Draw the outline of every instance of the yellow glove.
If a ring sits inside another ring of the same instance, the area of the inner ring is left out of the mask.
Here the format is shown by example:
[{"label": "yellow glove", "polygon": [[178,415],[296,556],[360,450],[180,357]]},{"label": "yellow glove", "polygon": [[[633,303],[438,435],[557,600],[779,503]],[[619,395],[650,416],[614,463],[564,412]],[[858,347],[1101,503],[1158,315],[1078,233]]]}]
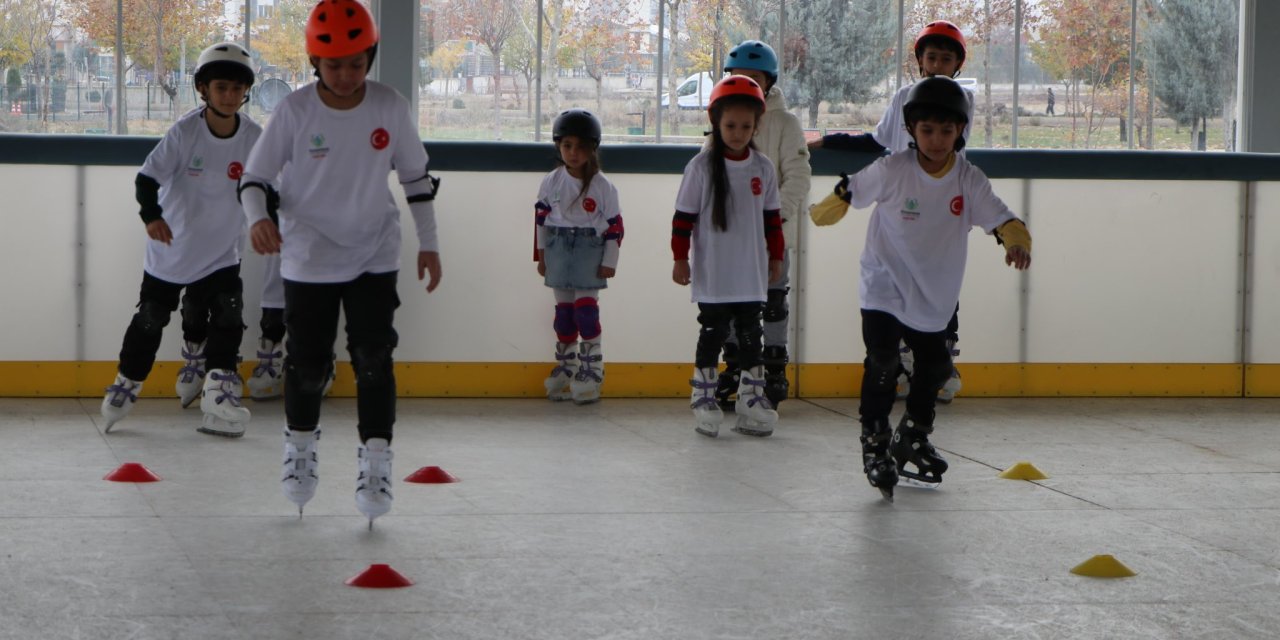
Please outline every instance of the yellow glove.
[{"label": "yellow glove", "polygon": [[1032,242],[1030,234],[1024,223],[1020,220],[1016,218],[1005,223],[995,230],[998,243],[1005,245],[1006,251],[1016,247],[1021,247],[1029,256],[1031,252]]},{"label": "yellow glove", "polygon": [[836,186],[833,193],[829,195],[820,202],[810,207],[810,216],[815,225],[824,226],[836,224],[845,216],[850,206],[851,196],[848,191],[848,185],[849,179],[847,174],[842,172],[840,181]]}]

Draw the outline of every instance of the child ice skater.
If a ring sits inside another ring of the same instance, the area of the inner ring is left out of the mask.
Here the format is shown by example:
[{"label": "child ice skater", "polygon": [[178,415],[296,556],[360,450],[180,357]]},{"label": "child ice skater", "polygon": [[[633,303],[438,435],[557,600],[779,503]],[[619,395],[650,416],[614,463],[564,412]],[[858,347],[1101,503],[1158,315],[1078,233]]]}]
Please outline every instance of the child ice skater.
[{"label": "child ice skater", "polygon": [[545,382],[547,396],[554,401],[571,399],[577,404],[593,403],[599,399],[603,375],[598,302],[599,290],[607,287],[607,280],[615,275],[624,231],[617,190],[601,171],[597,153],[602,133],[601,123],[595,115],[583,109],[571,109],[559,114],[553,125],[553,137],[561,164],[542,180],[535,209],[539,273],[553,290],[556,302],[553,328],[557,336],[556,353],[557,364]]},{"label": "child ice skater", "polygon": [[115,381],[108,387],[100,409],[108,431],[131,411],[154,363],[164,330],[182,298],[183,357],[186,363],[179,373],[175,389],[184,408],[201,396],[202,422],[198,432],[230,437],[242,436],[251,413],[241,405],[242,383],[236,368],[243,331],[240,253],[246,226],[236,198],[236,184],[261,128],[240,111],[255,80],[250,55],[235,43],[219,43],[204,50],[199,56],[193,81],[205,105],[180,117],[148,156],[135,181],[137,199],[148,237],[138,309],[125,333]]},{"label": "child ice skater", "polygon": [[[938,484],[948,465],[927,438],[933,433],[937,393],[953,370],[946,329],[958,301],[967,257],[967,235],[974,225],[993,235],[1005,246],[1005,262],[1022,271],[1031,265],[1031,238],[1025,226],[994,193],[987,177],[958,152],[965,144],[961,133],[968,120],[968,95],[952,79],[936,77],[915,84],[904,103],[903,118],[915,147],[883,158],[838,185],[835,192],[812,210],[818,224],[836,222],[850,204],[859,209],[874,204],[861,261],[860,303],[865,357],[860,406],[864,470],[870,483],[890,501],[900,475],[923,483]],[[904,342],[915,353],[915,374],[897,430],[891,431],[888,418],[895,400],[895,381],[900,365],[899,342]]]},{"label": "child ice skater", "polygon": [[676,202],[671,243],[674,257],[673,280],[679,285],[692,285],[692,300],[698,303],[700,330],[697,346],[691,398],[697,433],[716,438],[723,415],[715,395],[718,384],[717,364],[732,321],[738,339],[741,376],[737,391],[735,432],[756,436],[770,436],[779,417],[764,392],[765,380],[762,358],[762,314],[769,284],[782,278],[784,243],[782,236],[776,173],[772,161],[753,149],[752,138],[765,108],[765,96],[758,83],[744,76],[729,76],[719,81],[712,90],[708,112],[712,128],[712,146],[695,156],[686,166]]},{"label": "child ice skater", "polygon": [[[724,68],[726,74],[747,76],[760,85],[766,97],[766,110],[760,120],[753,142],[757,149],[774,163],[777,173],[785,251],[781,278],[769,284],[763,315],[763,361],[766,381],[765,394],[775,408],[788,397],[789,387],[786,371],[788,361],[789,274],[791,249],[797,236],[799,222],[807,208],[811,178],[810,155],[799,118],[788,111],[781,87],[777,85],[779,70],[778,58],[771,46],[759,40],[745,40],[729,51]],[[723,410],[732,407],[730,396],[735,393],[739,383],[738,346],[732,330],[724,346],[725,370],[720,374],[717,398]]]},{"label": "child ice skater", "polygon": [[[399,303],[397,287],[400,253],[400,216],[386,181],[394,169],[402,186],[417,227],[419,280],[429,273],[428,293],[436,289],[441,276],[433,201],[438,181],[429,176],[427,156],[406,100],[391,87],[365,79],[379,40],[370,12],[354,0],[324,0],[311,9],[306,28],[306,49],[319,80],[290,93],[277,107],[259,143],[253,149],[240,190],[254,248],[262,254],[281,253],[287,336],[283,492],[301,511],[316,491],[321,398],[331,367],[340,307],[345,314],[347,345],[356,379],[359,444],[355,504],[372,526],[374,519],[388,512],[392,504],[392,432],[395,419],[396,389],[392,353],[399,339],[392,322]],[[280,175],[280,226],[273,223],[266,212],[267,184]]]}]

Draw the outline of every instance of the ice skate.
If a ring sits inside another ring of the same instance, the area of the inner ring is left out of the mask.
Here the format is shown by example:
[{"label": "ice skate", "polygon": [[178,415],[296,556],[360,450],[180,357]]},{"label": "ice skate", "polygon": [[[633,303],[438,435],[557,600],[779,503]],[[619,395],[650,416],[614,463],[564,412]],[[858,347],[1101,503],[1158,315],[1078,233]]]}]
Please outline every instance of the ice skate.
[{"label": "ice skate", "polygon": [[739,386],[741,372],[738,366],[738,344],[731,342],[726,342],[723,348],[723,356],[725,363],[725,369],[719,373],[718,385],[715,391],[715,396],[720,408],[725,411],[734,409],[734,397]]},{"label": "ice skate", "polygon": [[205,343],[195,343],[187,341],[182,347],[181,354],[185,361],[184,365],[179,371],[175,385],[175,389],[183,408],[187,408],[200,396],[206,377],[206,362],[204,354]]},{"label": "ice skate", "polygon": [[242,386],[239,374],[235,370],[215,369],[209,371],[204,385],[201,409],[204,414],[199,432],[226,437],[241,437],[251,416],[249,410],[242,405]]},{"label": "ice skate", "polygon": [[600,399],[600,390],[603,380],[603,368],[599,342],[592,340],[584,340],[580,342],[579,363],[579,369],[570,384],[573,402],[578,405],[588,404],[596,402]]},{"label": "ice skate", "polygon": [[284,453],[282,481],[282,489],[285,496],[298,507],[300,519],[306,503],[314,496],[318,482],[317,468],[318,464],[318,442],[321,433],[318,428],[312,431],[296,431],[286,427],[284,431]]},{"label": "ice skate", "polygon": [[764,347],[763,356],[765,371],[765,379],[764,394],[776,411],[781,402],[787,399],[789,392],[789,382],[786,375],[786,369],[789,359],[786,347],[782,345],[769,345]]},{"label": "ice skate", "polygon": [[735,407],[737,419],[732,431],[745,435],[757,437],[771,436],[779,416],[764,393],[765,382],[764,367],[761,365],[742,371]]},{"label": "ice skate", "polygon": [[896,464],[899,475],[913,485],[928,488],[934,488],[941,482],[943,474],[949,466],[928,440],[928,435],[933,432],[933,425],[920,423],[909,414],[904,414],[893,436],[890,450]]},{"label": "ice skate", "polygon": [[262,400],[280,397],[283,395],[284,361],[283,344],[262,338],[257,351],[258,363],[255,367],[247,384],[250,396],[256,400]]},{"label": "ice skate", "polygon": [[370,530],[376,518],[387,513],[392,505],[391,479],[393,454],[386,439],[372,438],[358,448],[358,456],[359,472],[355,497],[357,509],[368,518]]},{"label": "ice skate", "polygon": [[909,396],[914,359],[913,352],[904,343],[900,342],[900,371],[897,379],[896,396],[897,400],[902,400]]},{"label": "ice skate", "polygon": [[130,380],[118,372],[114,382],[106,388],[104,397],[101,407],[101,414],[105,421],[104,433],[109,433],[112,429],[114,424],[128,415],[137,401],[138,394],[142,391],[143,382]]},{"label": "ice skate", "polygon": [[691,407],[696,421],[695,432],[712,438],[717,437],[720,424],[723,418],[723,413],[717,401],[715,393],[719,384],[716,367],[695,369],[694,377],[690,381],[692,389],[691,396]]},{"label": "ice skate", "polygon": [[570,388],[570,384],[575,374],[573,363],[577,358],[577,344],[572,342],[568,343],[558,342],[556,346],[556,355],[557,365],[553,368],[549,376],[545,379],[544,384],[548,399],[559,402],[572,399],[572,392]]},{"label": "ice skate", "polygon": [[877,419],[862,422],[861,440],[864,466],[863,470],[872,486],[878,488],[887,501],[894,502],[894,488],[898,481],[897,465],[890,455],[890,442],[893,435],[887,419]]},{"label": "ice skate", "polygon": [[[944,404],[948,404],[952,402],[955,396],[962,388],[960,373],[953,364],[950,378],[946,381],[938,394],[938,401]],[[955,347],[956,343],[954,340],[946,340],[947,347],[953,359],[960,354],[959,350]]]}]

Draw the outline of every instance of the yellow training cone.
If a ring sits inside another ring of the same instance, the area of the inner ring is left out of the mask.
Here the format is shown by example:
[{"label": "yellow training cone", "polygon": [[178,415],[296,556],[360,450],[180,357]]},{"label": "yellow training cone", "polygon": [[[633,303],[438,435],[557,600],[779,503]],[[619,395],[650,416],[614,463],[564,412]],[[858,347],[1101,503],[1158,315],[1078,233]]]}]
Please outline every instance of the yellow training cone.
[{"label": "yellow training cone", "polygon": [[1023,461],[1016,463],[998,475],[1001,478],[1019,480],[1043,480],[1049,477],[1031,463]]},{"label": "yellow training cone", "polygon": [[1087,577],[1110,578],[1131,577],[1137,574],[1112,556],[1113,555],[1097,555],[1071,569],[1071,573]]}]

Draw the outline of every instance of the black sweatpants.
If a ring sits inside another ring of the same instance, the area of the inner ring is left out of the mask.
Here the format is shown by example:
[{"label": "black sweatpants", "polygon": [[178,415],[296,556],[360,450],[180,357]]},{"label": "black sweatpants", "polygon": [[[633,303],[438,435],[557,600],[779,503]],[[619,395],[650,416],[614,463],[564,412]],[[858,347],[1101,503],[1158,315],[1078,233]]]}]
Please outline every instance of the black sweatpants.
[{"label": "black sweatpants", "polygon": [[862,334],[867,355],[864,365],[859,412],[864,422],[888,418],[896,397],[896,370],[879,382],[871,372],[873,362],[899,361],[899,345],[902,341],[913,351],[915,373],[906,402],[906,409],[917,421],[932,424],[937,393],[950,374],[952,364],[949,350],[946,346],[947,331],[933,332],[922,332],[907,327],[891,314],[885,312],[862,309]]},{"label": "black sweatpants", "polygon": [[[239,264],[218,270],[199,280],[188,284],[170,283],[144,272],[139,298],[139,310],[126,331],[119,359],[119,373],[132,380],[144,381],[151,371],[170,315],[178,309],[180,293],[187,291],[181,296],[183,340],[195,343],[205,342],[206,368],[236,370],[244,327],[241,317],[242,284]],[[158,316],[153,322],[159,326],[146,331],[147,319],[141,318],[145,306]]]},{"label": "black sweatpants", "polygon": [[326,376],[333,361],[333,346],[337,335],[339,308],[345,313],[347,346],[357,378],[357,400],[358,428],[362,442],[372,438],[384,438],[390,441],[395,420],[396,390],[391,354],[398,343],[398,335],[393,326],[394,313],[400,302],[396,290],[397,272],[375,274],[366,273],[351,281],[340,283],[310,283],[285,280],[285,322],[287,330],[286,348],[285,407],[287,421],[291,428],[309,430],[319,426],[322,388],[316,383],[321,372]]}]

